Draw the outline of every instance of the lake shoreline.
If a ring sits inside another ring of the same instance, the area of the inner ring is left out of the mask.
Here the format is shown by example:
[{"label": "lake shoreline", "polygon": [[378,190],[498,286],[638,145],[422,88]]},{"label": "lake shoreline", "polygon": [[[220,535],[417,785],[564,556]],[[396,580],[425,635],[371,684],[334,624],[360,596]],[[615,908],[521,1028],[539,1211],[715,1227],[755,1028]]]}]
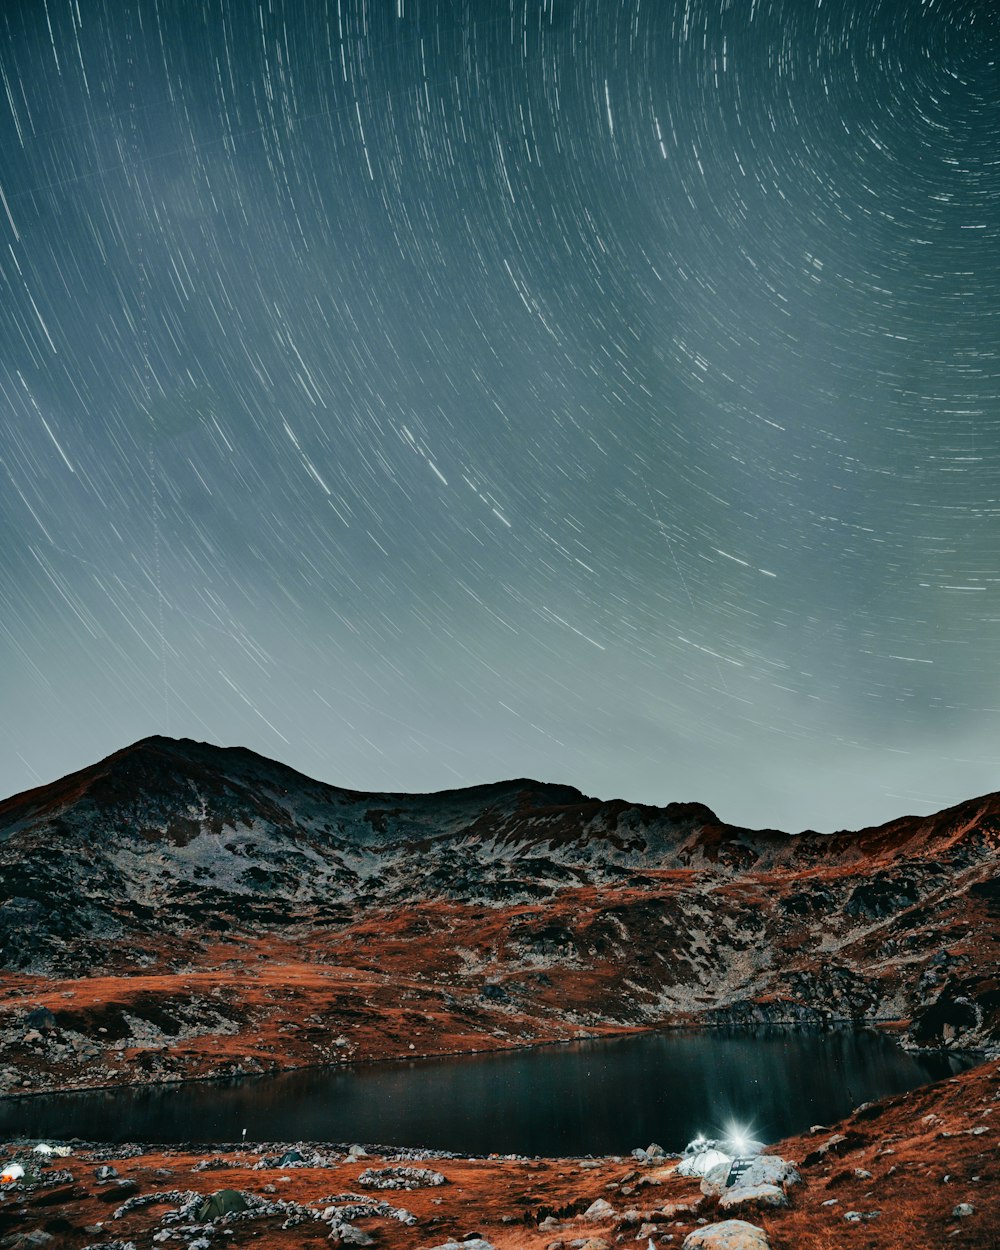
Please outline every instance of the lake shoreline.
[{"label": "lake shoreline", "polygon": [[733,1030],[749,1033],[756,1029],[786,1028],[812,1032],[871,1032],[890,1037],[905,1053],[917,1056],[952,1055],[959,1059],[976,1059],[981,1062],[989,1061],[990,1055],[986,1050],[973,1048],[907,1048],[893,1034],[904,1030],[909,1022],[892,1018],[857,1022],[845,1017],[828,1019],[816,1025],[793,1019],[777,1019],[762,1024],[738,1025],[720,1021],[701,1022],[688,1020],[657,1025],[614,1028],[574,1036],[502,1045],[473,1047],[444,1051],[408,1052],[376,1058],[353,1058],[296,1064],[278,1064],[262,1071],[214,1073],[170,1077],[159,1080],[132,1079],[86,1084],[78,1083],[54,1086],[44,1089],[13,1090],[0,1093],[0,1101],[29,1099],[60,1094],[81,1094],[125,1087],[138,1091],[166,1089],[198,1084],[250,1081],[272,1078],[288,1073],[330,1070],[348,1071],[371,1066],[398,1065],[414,1061],[439,1061],[477,1055],[497,1055],[537,1051],[585,1042],[654,1035],[662,1033]]},{"label": "lake shoreline", "polygon": [[305,1067],[265,1075],[96,1087],[0,1101],[0,1134],[39,1139],[56,1136],[125,1141],[236,1141],[245,1128],[250,1138],[375,1142],[476,1154],[500,1151],[531,1155],[619,1153],[631,1147],[620,1133],[624,1124],[675,1152],[700,1131],[717,1137],[726,1124],[707,1117],[724,1089],[727,1118],[755,1125],[765,1140],[843,1115],[853,1105],[924,1085],[974,1066],[976,1056],[911,1055],[881,1030],[843,1024],[821,1029],[795,1024],[751,1027],[675,1028],[572,1038],[556,1044],[409,1057],[410,1062],[388,1061]]}]

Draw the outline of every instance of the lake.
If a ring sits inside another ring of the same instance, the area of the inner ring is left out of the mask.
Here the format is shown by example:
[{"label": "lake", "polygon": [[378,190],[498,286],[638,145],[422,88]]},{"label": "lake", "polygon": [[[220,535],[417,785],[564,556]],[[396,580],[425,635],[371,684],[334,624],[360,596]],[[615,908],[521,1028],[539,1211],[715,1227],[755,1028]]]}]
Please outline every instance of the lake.
[{"label": "lake", "polygon": [[319,1141],[416,1146],[473,1154],[506,1153],[549,1155],[620,1154],[655,1141],[668,1150],[680,1150],[695,1134],[722,1135],[730,1124],[739,1124],[765,1143],[841,1117],[858,1104],[949,1076],[970,1065],[967,1059],[944,1055],[913,1056],[876,1032],[771,1027],[751,1030],[682,1030],[508,1052],[300,1071],[269,1077],[134,1089],[126,1088],[0,1100],[0,1141],[16,1137],[174,1143],[238,1141],[245,1127],[248,1141]]}]

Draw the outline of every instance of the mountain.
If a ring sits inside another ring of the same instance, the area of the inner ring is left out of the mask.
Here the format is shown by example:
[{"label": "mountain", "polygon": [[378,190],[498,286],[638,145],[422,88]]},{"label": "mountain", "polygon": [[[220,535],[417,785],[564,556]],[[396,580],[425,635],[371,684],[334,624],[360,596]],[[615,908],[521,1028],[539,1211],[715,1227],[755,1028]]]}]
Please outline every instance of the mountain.
[{"label": "mountain", "polygon": [[340,1059],[492,1047],[673,1023],[896,1021],[911,1046],[991,1047],[1000,1042],[997,921],[1000,914],[1000,795],[984,795],[929,817],[907,817],[856,832],[790,834],[727,825],[701,803],[673,803],[662,808],[587,797],[572,787],[523,779],[430,794],[368,794],[323,784],[249,751],[154,736],[63,779],[0,803],[0,1089],[242,1071]]}]

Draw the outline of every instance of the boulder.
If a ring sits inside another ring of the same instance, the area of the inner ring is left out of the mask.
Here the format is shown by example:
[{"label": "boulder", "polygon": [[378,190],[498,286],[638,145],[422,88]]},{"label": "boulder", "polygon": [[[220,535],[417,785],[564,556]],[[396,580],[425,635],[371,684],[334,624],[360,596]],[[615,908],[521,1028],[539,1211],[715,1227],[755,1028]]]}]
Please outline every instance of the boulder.
[{"label": "boulder", "polygon": [[604,1198],[597,1198],[587,1209],[583,1214],[583,1219],[594,1220],[606,1220],[613,1219],[616,1214],[615,1210]]},{"label": "boulder", "polygon": [[56,1017],[50,1009],[44,1006],[37,1006],[24,1017],[23,1024],[30,1029],[47,1031],[56,1028]]},{"label": "boulder", "polygon": [[726,1212],[739,1210],[745,1207],[764,1208],[780,1208],[788,1205],[788,1200],[783,1190],[778,1186],[771,1184],[741,1185],[723,1191],[719,1201],[719,1210]]},{"label": "boulder", "polygon": [[494,1246],[485,1239],[477,1237],[473,1237],[461,1242],[453,1241],[449,1241],[430,1248],[430,1250],[494,1250]]},{"label": "boulder", "polygon": [[697,1229],[688,1235],[683,1242],[682,1250],[771,1250],[769,1242],[763,1230],[742,1220],[731,1219]]},{"label": "boulder", "polygon": [[712,1166],[703,1174],[700,1186],[702,1193],[708,1197],[719,1198],[726,1189],[726,1183],[731,1167],[731,1161],[727,1158]]},{"label": "boulder", "polygon": [[975,1213],[975,1204],[963,1202],[956,1205],[951,1212],[953,1218],[967,1218]]},{"label": "boulder", "polygon": [[778,1186],[786,1191],[801,1180],[794,1164],[776,1155],[758,1155],[740,1177],[738,1183],[739,1187],[746,1187],[766,1185]]},{"label": "boulder", "polygon": [[374,1244],[374,1238],[365,1231],[346,1221],[338,1221],[333,1225],[329,1240],[344,1246],[370,1246]]}]

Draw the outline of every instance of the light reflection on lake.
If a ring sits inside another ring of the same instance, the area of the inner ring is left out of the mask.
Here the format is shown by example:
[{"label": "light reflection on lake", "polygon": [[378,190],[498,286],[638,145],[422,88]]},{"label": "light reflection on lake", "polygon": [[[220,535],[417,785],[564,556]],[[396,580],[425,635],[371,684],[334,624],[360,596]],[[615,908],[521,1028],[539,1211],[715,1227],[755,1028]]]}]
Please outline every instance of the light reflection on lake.
[{"label": "light reflection on lake", "polygon": [[622,1153],[655,1140],[667,1150],[680,1150],[698,1131],[713,1135],[735,1121],[766,1142],[842,1117],[856,1105],[954,1074],[970,1061],[946,1055],[913,1056],[877,1032],[771,1027],[751,1030],[681,1030],[511,1052],[320,1069],[228,1082],[205,1082],[141,1089],[122,1088],[71,1094],[0,1100],[0,1140],[21,1137],[150,1142],[236,1142],[245,1127],[248,1141],[326,1141],[418,1146],[475,1154],[500,1153],[567,1155]]}]

